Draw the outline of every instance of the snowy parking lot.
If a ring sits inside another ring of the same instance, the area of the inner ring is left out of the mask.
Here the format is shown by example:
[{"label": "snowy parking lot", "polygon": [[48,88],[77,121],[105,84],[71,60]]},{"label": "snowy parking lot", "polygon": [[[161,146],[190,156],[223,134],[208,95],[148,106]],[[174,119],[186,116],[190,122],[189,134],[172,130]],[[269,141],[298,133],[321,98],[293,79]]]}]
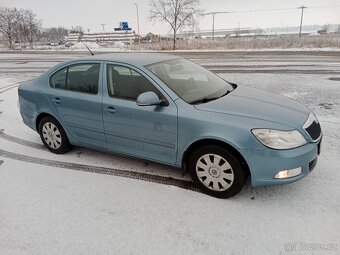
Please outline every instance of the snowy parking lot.
[{"label": "snowy parking lot", "polygon": [[277,55],[241,53],[222,54],[214,53],[178,53],[203,65],[236,84],[260,89],[292,98],[303,103],[316,113],[323,130],[322,148],[317,166],[309,176],[296,183],[284,186],[253,188],[248,183],[238,196],[226,200],[213,198],[199,192],[192,186],[189,176],[182,176],[179,169],[144,161],[76,147],[66,155],[54,155],[42,146],[39,135],[23,124],[17,105],[17,87],[21,81],[32,79],[50,67],[64,60],[76,57],[80,54],[24,54],[0,53],[0,255],[15,254],[339,254],[340,250],[340,77],[340,54],[306,52]]}]

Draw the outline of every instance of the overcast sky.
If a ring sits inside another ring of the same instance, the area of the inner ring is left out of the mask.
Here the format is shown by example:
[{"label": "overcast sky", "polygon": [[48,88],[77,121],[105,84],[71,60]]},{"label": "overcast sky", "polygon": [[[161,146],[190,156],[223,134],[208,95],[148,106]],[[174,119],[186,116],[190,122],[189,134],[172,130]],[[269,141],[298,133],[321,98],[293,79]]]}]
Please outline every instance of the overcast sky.
[{"label": "overcast sky", "polygon": [[[113,27],[117,27],[120,21],[128,21],[130,27],[137,31],[136,7],[132,4],[137,3],[139,8],[140,30],[141,34],[145,34],[149,32],[165,34],[169,32],[170,28],[166,23],[154,23],[149,20],[149,0],[125,0],[121,1],[111,0],[8,0],[0,0],[0,6],[23,8],[31,9],[36,13],[38,18],[42,20],[44,27],[59,26],[63,26],[67,28],[78,25],[83,26],[85,30],[90,29],[91,32],[102,31],[102,26],[99,24],[105,24],[105,31],[112,31]],[[207,12],[216,11],[241,11],[271,9],[293,8],[289,10],[281,10],[256,12],[258,11],[226,14],[220,14],[215,16],[215,29],[243,27],[259,28],[275,27],[298,26],[300,21],[300,17],[301,11],[295,8],[299,6],[304,5],[311,8],[305,9],[304,20],[305,25],[322,24],[340,24],[340,0],[287,0],[283,1],[269,0],[201,0],[201,8]],[[198,21],[200,30],[207,30],[212,28],[212,17],[210,16],[201,17]]]}]

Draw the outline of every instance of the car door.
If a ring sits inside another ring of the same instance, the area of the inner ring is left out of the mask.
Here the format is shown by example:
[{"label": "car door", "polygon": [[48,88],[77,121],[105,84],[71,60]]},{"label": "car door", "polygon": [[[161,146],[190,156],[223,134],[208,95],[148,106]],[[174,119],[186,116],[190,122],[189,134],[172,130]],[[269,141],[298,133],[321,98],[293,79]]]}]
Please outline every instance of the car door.
[{"label": "car door", "polygon": [[103,124],[101,103],[102,97],[102,79],[101,75],[102,69],[102,62],[84,62],[72,64],[63,68],[51,75],[50,80],[50,85],[47,91],[48,98],[56,113],[57,117],[71,136],[72,142],[78,145],[83,145],[102,149],[106,149],[106,141]]},{"label": "car door", "polygon": [[[111,63],[105,64],[106,78],[103,86],[106,90],[103,95],[103,117],[108,149],[114,151],[126,154],[156,161],[169,164],[175,164],[177,153],[177,108],[173,101],[158,89],[154,83],[140,72],[132,67]],[[162,106],[137,106],[136,99],[140,93],[153,90],[168,105]]]}]

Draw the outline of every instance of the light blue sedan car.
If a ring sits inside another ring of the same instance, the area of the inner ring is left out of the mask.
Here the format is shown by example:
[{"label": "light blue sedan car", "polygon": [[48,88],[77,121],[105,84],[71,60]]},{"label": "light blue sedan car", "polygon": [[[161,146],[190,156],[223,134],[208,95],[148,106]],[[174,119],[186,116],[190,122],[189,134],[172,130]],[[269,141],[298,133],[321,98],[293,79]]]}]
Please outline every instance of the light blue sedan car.
[{"label": "light blue sedan car", "polygon": [[233,196],[240,192],[249,176],[253,186],[285,184],[299,180],[309,174],[315,166],[320,149],[322,134],[320,125],[316,117],[307,107],[291,99],[230,83],[200,66],[180,57],[162,54],[142,53],[119,53],[83,58],[62,63],[52,68],[34,80],[22,83],[19,89],[20,110],[24,123],[39,133],[43,142],[50,151],[59,154],[67,152],[74,145],[123,154],[178,167],[190,172],[193,182],[204,192],[214,197],[227,198]]}]

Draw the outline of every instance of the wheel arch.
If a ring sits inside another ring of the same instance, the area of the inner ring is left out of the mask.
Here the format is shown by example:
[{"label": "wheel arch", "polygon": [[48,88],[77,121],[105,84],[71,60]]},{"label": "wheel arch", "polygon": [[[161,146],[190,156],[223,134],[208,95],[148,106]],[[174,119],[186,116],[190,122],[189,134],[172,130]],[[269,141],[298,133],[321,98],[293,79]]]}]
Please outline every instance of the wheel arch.
[{"label": "wheel arch", "polygon": [[51,117],[55,119],[55,120],[59,122],[60,126],[61,125],[60,121],[54,116],[51,114],[46,112],[42,112],[37,115],[35,123],[36,130],[39,134],[39,125],[41,120],[45,117]]},{"label": "wheel arch", "polygon": [[[42,141],[45,145],[47,149],[54,153],[59,154],[63,154],[67,152],[71,149],[72,145],[72,144],[69,139],[69,137],[65,129],[57,118],[51,114],[46,112],[42,112],[37,115],[37,116],[35,120],[36,129],[40,136]],[[44,138],[42,133],[40,130],[40,126],[41,121],[45,118],[49,118],[49,120],[47,121],[54,122],[52,124],[56,125],[61,139],[59,142],[59,147],[51,147],[51,141],[48,145]]]},{"label": "wheel arch", "polygon": [[240,152],[231,145],[223,141],[209,138],[210,139],[201,139],[194,142],[187,148],[183,154],[182,159],[182,168],[185,173],[187,173],[187,169],[189,162],[190,155],[198,148],[203,146],[210,145],[214,145],[222,147],[227,149],[233,153],[241,163],[244,168],[246,172],[246,176],[251,178],[251,174],[250,169],[248,164]]},{"label": "wheel arch", "polygon": [[[35,127],[38,133],[39,133],[39,125],[41,120],[45,117],[51,117],[55,119],[57,119],[54,116],[46,112],[43,112],[39,113],[39,114],[35,120]],[[59,120],[58,122],[60,123]]]}]

